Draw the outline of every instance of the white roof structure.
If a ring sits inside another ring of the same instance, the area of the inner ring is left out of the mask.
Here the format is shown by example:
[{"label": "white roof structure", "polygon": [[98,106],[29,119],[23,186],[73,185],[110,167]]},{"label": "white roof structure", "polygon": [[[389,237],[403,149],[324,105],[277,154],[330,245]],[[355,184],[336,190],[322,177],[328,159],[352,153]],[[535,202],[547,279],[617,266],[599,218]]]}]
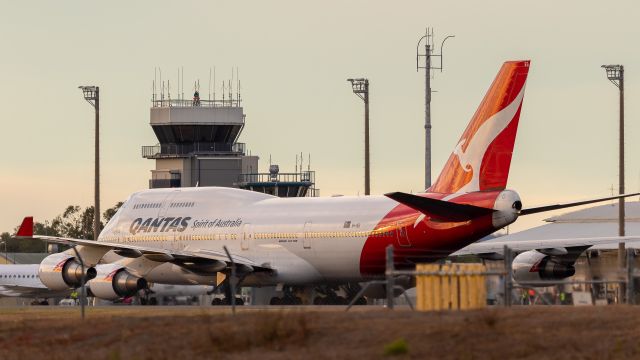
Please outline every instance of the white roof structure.
[{"label": "white roof structure", "polygon": [[[614,236],[618,236],[618,201],[613,204],[607,204],[568,213],[546,219],[547,224],[519,232],[503,236],[496,239],[502,241],[512,241],[556,239],[587,238]],[[625,231],[627,236],[640,236],[640,201],[629,201],[625,202],[626,217]],[[607,249],[614,248],[610,245],[605,246],[594,246],[593,249]],[[635,244],[633,247],[640,246]]]}]

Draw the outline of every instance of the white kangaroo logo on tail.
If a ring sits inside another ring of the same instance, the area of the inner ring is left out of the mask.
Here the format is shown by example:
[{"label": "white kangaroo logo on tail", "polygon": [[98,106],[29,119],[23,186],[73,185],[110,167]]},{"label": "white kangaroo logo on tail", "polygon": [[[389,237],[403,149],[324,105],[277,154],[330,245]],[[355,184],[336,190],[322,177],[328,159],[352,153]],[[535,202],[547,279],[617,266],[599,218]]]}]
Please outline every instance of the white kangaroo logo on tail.
[{"label": "white kangaroo logo on tail", "polygon": [[481,168],[483,158],[489,146],[495,139],[509,124],[513,119],[523,99],[525,85],[523,84],[520,92],[510,104],[486,120],[478,129],[471,139],[465,152],[461,148],[468,140],[467,138],[463,139],[457,144],[453,153],[457,156],[462,169],[466,172],[472,171],[472,179],[453,194],[446,197],[442,200],[448,200],[461,194],[480,190],[479,186],[480,166]]}]

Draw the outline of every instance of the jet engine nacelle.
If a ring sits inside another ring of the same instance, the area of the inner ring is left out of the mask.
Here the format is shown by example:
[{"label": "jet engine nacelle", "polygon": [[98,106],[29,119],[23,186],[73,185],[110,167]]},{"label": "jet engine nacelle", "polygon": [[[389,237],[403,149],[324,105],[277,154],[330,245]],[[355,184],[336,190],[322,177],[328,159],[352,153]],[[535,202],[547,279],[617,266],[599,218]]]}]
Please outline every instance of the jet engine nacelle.
[{"label": "jet engine nacelle", "polygon": [[[565,264],[558,261],[551,256],[542,253],[535,250],[530,250],[517,255],[514,259],[512,265],[513,277],[516,282],[523,284],[531,283],[536,286],[535,282],[554,280],[562,280],[575,274],[575,267],[571,264]],[[545,286],[543,283],[538,286]]]},{"label": "jet engine nacelle", "polygon": [[139,290],[147,288],[147,281],[143,278],[133,275],[127,271],[124,266],[117,264],[96,265],[97,276],[88,283],[91,291],[96,297],[107,300],[114,300],[120,298],[135,295]]},{"label": "jet engine nacelle", "polygon": [[[39,269],[39,275],[41,282],[51,290],[60,291],[81,286],[82,280],[82,266],[72,255],[65,253],[58,253],[47,256],[41,263]],[[92,267],[85,267],[86,277],[86,281],[93,279],[96,275],[96,269]]]}]

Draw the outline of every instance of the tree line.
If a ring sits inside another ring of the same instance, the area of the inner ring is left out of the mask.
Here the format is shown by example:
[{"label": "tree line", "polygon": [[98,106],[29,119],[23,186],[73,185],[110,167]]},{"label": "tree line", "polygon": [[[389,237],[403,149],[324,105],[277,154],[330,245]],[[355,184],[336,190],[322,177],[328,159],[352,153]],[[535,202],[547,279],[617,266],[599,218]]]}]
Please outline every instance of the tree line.
[{"label": "tree line", "polygon": [[[43,222],[34,222],[34,234],[82,239],[93,240],[93,230],[94,206],[83,208],[77,205],[68,205],[62,213],[51,220],[47,220]],[[1,243],[0,252],[26,252],[33,253],[46,252],[48,246],[43,241],[33,240],[16,239],[8,232],[3,232],[0,236]],[[100,230],[111,219],[122,205],[124,202],[119,202],[112,207],[104,211],[100,223]],[[14,229],[13,234],[17,232],[19,226]]]}]

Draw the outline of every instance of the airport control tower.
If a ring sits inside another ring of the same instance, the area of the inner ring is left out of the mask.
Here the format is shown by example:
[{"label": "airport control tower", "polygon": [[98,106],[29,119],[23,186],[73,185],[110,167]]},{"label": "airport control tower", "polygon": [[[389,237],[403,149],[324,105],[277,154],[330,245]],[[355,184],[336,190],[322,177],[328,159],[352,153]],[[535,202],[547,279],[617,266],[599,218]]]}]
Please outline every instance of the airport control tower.
[{"label": "airport control tower", "polygon": [[150,124],[154,131],[159,142],[156,146],[142,146],[142,157],[156,160],[156,165],[149,183],[150,188],[208,186],[223,186],[234,187],[241,174],[258,172],[258,156],[246,156],[245,151],[245,144],[237,142],[245,122],[245,117],[239,94],[220,100],[202,100],[196,90],[193,99],[153,99],[150,111]]},{"label": "airport control tower", "polygon": [[159,101],[154,89],[150,114],[150,124],[159,142],[156,146],[142,146],[142,157],[155,160],[155,169],[151,170],[150,188],[210,186],[232,187],[261,192],[283,197],[318,196],[319,192],[315,187],[315,173],[308,166],[307,170],[302,170],[302,155],[300,155],[300,169],[296,163],[296,173],[279,173],[278,165],[271,165],[269,174],[259,173],[258,156],[245,155],[245,144],[237,141],[245,125],[245,119],[240,94],[229,91],[224,99],[203,100],[196,89],[192,99],[171,99],[168,94],[166,99],[162,91]]}]

